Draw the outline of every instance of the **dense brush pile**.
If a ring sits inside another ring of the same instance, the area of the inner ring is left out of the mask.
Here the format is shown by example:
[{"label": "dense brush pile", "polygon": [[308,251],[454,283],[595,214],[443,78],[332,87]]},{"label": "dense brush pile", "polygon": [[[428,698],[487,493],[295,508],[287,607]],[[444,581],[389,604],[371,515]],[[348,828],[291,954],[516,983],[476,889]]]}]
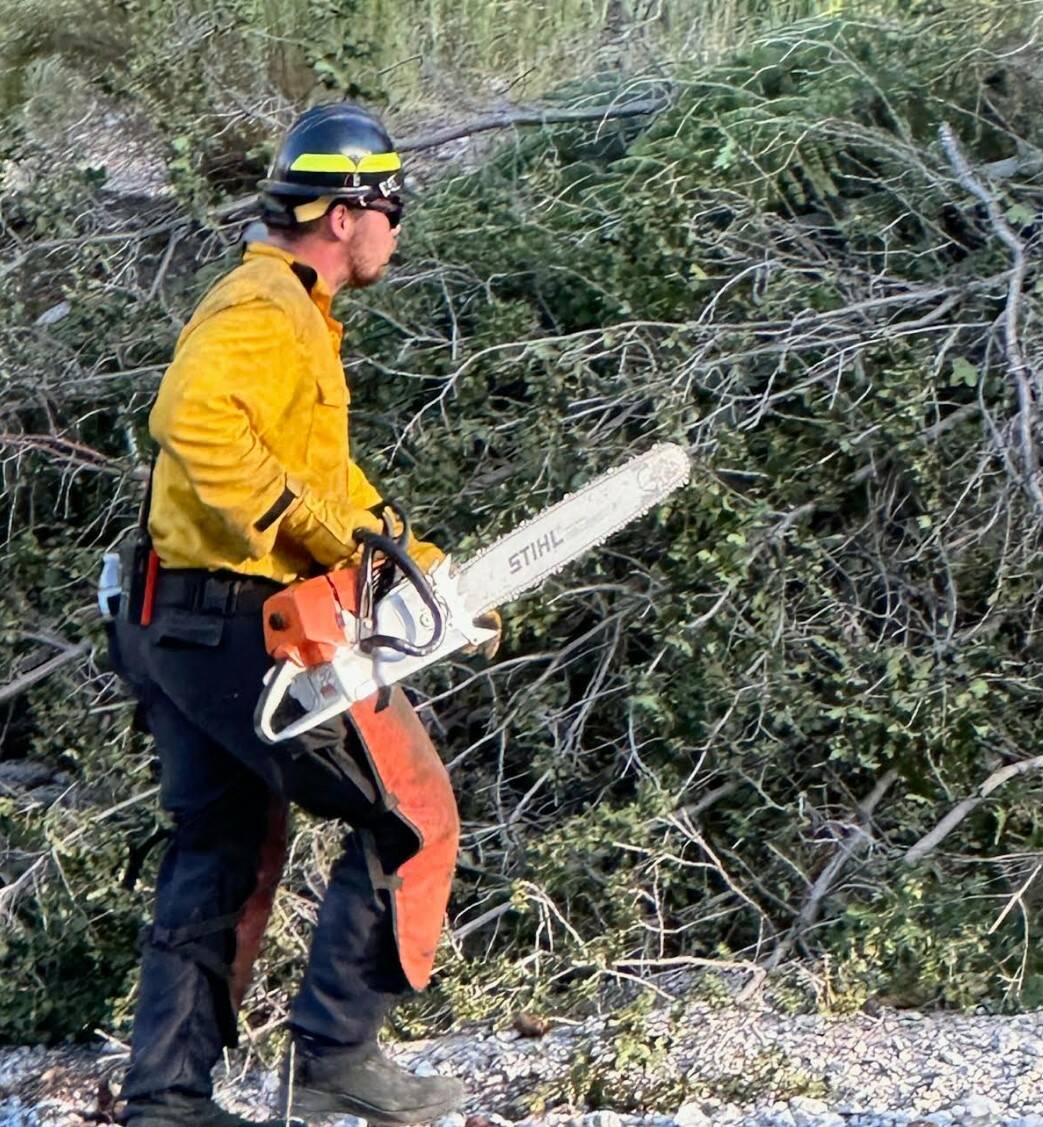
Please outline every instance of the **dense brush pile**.
[{"label": "dense brush pile", "polygon": [[[460,794],[466,839],[453,906],[455,935],[433,990],[400,1019],[405,1027],[512,1006],[569,1006],[604,983],[710,961],[758,972],[801,965],[825,1000],[852,1006],[880,994],[911,1004],[1039,1005],[1043,970],[1033,935],[1043,844],[1038,714],[1041,698],[1040,294],[1036,278],[1043,160],[1043,72],[1025,6],[922,4],[897,24],[843,19],[797,24],[714,66],[674,76],[671,106],[648,126],[559,129],[520,139],[481,170],[430,192],[409,219],[403,263],[387,286],[343,298],[355,454],[434,538],[465,552],[657,438],[686,443],[698,468],[690,488],[525,602],[508,608],[506,651],[492,668],[440,667],[417,686]],[[230,230],[202,227],[170,204],[132,222],[147,234],[108,242],[89,185],[69,174],[47,198],[15,193],[4,203],[6,271],[0,308],[0,410],[5,448],[5,586],[0,607],[11,677],[44,636],[98,637],[90,607],[93,554],[132,518],[148,403],[178,327],[207,281],[234,259]],[[121,1020],[156,837],[147,748],[104,674],[72,663],[9,704],[3,756],[54,765],[50,785],[0,799],[4,856],[1,1010],[11,1038],[69,1035]],[[262,1028],[276,1023],[306,943],[328,845],[303,824],[249,1021]],[[63,300],[69,312],[49,325],[33,319]]]}]

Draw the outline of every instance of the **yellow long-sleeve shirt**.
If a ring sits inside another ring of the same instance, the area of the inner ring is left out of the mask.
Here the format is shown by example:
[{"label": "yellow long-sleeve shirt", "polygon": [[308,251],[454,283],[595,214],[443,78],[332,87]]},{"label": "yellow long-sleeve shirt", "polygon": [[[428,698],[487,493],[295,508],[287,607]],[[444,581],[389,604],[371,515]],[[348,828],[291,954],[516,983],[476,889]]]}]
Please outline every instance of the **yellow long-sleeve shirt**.
[{"label": "yellow long-sleeve shirt", "polygon": [[[349,455],[348,406],[350,398],[340,358],[342,327],[330,314],[331,294],[321,278],[287,252],[265,243],[251,243],[242,263],[210,289],[182,332],[150,416],[150,431],[161,448],[154,471],[149,530],[163,567],[225,569],[287,583],[349,560],[357,552],[352,532],[359,527],[381,531],[381,520],[368,510],[382,499]],[[430,567],[443,554],[433,545],[415,540],[409,550],[421,567]]]}]

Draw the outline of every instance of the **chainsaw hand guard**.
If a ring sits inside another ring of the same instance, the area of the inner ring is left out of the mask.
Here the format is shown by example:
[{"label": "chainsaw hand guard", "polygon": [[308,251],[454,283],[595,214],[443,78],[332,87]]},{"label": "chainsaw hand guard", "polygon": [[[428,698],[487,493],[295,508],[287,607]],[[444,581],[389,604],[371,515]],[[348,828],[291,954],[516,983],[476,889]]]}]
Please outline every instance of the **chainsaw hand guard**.
[{"label": "chainsaw hand guard", "polygon": [[405,655],[417,657],[428,656],[438,648],[445,636],[445,619],[428,579],[406,552],[404,542],[408,542],[408,523],[403,519],[404,533],[397,539],[361,528],[354,533],[356,540],[363,545],[363,554],[358,576],[358,585],[355,602],[359,620],[364,626],[376,623],[375,607],[379,605],[378,587],[383,577],[374,571],[373,559],[375,552],[380,551],[385,557],[386,565],[401,573],[429,612],[432,624],[431,637],[423,643],[413,642],[404,637],[374,632],[359,637],[356,645],[363,653],[372,654],[380,646]]}]

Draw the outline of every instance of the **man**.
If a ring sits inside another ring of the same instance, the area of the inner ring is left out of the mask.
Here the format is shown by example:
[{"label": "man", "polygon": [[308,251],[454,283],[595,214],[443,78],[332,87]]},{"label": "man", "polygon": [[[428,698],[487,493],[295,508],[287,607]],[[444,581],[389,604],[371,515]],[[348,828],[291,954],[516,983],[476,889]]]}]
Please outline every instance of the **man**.
[{"label": "man", "polygon": [[[354,105],[338,104],[308,111],[292,127],[261,189],[268,239],[248,245],[243,263],[209,290],[182,333],[149,420],[160,449],[153,476],[148,526],[159,563],[148,624],[117,620],[115,660],[136,692],[161,759],[161,801],[174,818],[175,834],[158,875],[155,920],[146,944],[124,1097],[132,1127],[233,1127],[247,1122],[212,1103],[210,1072],[224,1045],[235,1044],[235,1020],[282,868],[288,803],[352,827],[330,877],[299,995],[293,1003],[283,1111],[318,1114],[351,1113],[379,1123],[423,1123],[459,1105],[464,1091],[455,1079],[411,1076],[380,1054],[376,1035],[392,1000],[426,983],[448,894],[459,826],[446,772],[400,690],[387,710],[363,723],[339,719],[273,748],[254,735],[253,711],[269,661],[263,645],[261,604],[281,586],[353,559],[359,529],[382,530],[380,496],[348,454],[348,392],[340,360],[341,326],[330,314],[331,297],[343,286],[367,286],[380,279],[395,248],[402,213],[400,161],[381,123]],[[409,554],[426,569],[443,556],[434,545],[410,539]]]}]

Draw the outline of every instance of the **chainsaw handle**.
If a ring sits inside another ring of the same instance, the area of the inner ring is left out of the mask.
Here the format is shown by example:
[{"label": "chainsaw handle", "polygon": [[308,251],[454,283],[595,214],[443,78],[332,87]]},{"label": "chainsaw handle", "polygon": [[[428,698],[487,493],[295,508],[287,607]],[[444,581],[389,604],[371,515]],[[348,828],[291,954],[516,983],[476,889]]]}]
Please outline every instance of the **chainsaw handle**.
[{"label": "chainsaw handle", "polygon": [[349,703],[339,696],[330,703],[304,714],[277,731],[273,726],[274,717],[296,678],[306,673],[305,669],[290,660],[283,660],[272,667],[265,676],[263,689],[254,713],[254,723],[257,734],[270,745],[302,735],[317,725],[344,712]]},{"label": "chainsaw handle", "polygon": [[[403,552],[407,554],[411,531],[410,520],[405,510],[393,500],[385,499],[382,503],[383,507],[381,517],[384,527],[384,535],[394,538]],[[376,605],[393,587],[397,568],[396,560],[388,559],[377,571],[375,576],[371,576],[368,563],[362,570],[360,581],[369,584],[372,602],[370,613]],[[391,516],[398,519],[401,529],[396,537]]]},{"label": "chainsaw handle", "polygon": [[356,540],[363,545],[363,554],[359,574],[359,589],[356,602],[359,608],[369,606],[371,592],[365,588],[372,583],[372,557],[377,550],[390,560],[414,589],[432,616],[433,624],[431,639],[423,643],[415,643],[390,635],[375,633],[357,641],[357,648],[368,655],[380,646],[408,656],[421,657],[433,652],[442,644],[446,628],[444,616],[425,574],[407,553],[402,542],[389,536],[376,533],[366,529],[358,529],[353,534]]}]

